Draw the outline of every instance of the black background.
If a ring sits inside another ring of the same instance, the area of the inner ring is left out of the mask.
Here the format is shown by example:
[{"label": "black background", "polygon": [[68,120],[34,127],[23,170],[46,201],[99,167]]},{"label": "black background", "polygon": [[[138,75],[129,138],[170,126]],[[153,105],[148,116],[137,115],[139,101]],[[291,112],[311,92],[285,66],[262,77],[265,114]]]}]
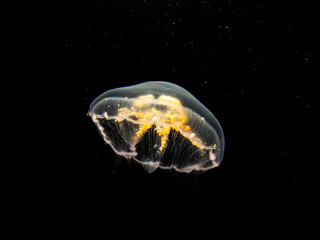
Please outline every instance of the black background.
[{"label": "black background", "polygon": [[[8,203],[5,230],[5,239],[16,239],[19,235],[45,239],[52,239],[87,237],[91,239],[117,237],[128,234],[132,237],[179,236],[217,237],[242,236],[260,237],[297,236],[305,238],[315,238],[316,214],[316,179],[315,162],[318,157],[315,137],[319,130],[316,118],[317,73],[318,57],[315,48],[315,35],[320,32],[315,21],[316,7],[305,1],[301,3],[278,1],[191,1],[108,1],[104,0],[76,1],[16,1],[9,9],[4,28],[8,42],[2,46],[9,54],[5,55],[8,73],[4,90],[13,96],[5,101],[4,112],[11,128],[9,139],[9,166],[13,168],[5,179]],[[149,175],[139,164],[117,157],[100,137],[93,123],[86,114],[90,104],[99,94],[113,88],[131,85],[149,80],[163,80],[175,83],[187,89],[214,113],[224,129],[226,142],[225,156],[221,166],[203,173],[180,174],[160,169]]]}]

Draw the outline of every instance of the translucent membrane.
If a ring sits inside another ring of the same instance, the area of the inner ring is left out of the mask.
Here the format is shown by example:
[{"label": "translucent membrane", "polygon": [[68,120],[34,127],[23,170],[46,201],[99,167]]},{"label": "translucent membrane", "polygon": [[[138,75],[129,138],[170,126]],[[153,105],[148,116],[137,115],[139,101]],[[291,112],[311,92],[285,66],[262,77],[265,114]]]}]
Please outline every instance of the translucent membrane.
[{"label": "translucent membrane", "polygon": [[147,82],[137,85],[109,90],[101,95],[93,101],[90,107],[89,114],[96,125],[105,142],[110,145],[117,154],[131,160],[131,158],[140,163],[150,172],[154,171],[159,167],[163,169],[174,169],[180,172],[190,172],[194,170],[207,170],[218,166],[222,161],[224,150],[224,138],[223,131],[218,121],[211,112],[186,90],[174,84],[166,82]]}]

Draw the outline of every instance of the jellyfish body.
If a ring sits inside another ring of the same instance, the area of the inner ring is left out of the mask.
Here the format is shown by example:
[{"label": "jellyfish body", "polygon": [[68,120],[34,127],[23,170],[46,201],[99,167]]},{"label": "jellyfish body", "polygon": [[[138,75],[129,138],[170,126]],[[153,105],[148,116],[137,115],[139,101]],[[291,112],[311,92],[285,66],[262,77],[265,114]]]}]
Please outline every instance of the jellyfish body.
[{"label": "jellyfish body", "polygon": [[218,121],[210,111],[185,89],[172,83],[156,81],[152,81],[131,86],[114,89],[105,92],[95,99],[90,106],[88,115],[92,118],[105,142],[111,146],[115,153],[129,159],[133,159],[141,164],[151,173],[158,168],[167,169],[174,169],[180,172],[203,171],[219,166],[223,158],[224,148],[224,136],[223,131]]}]

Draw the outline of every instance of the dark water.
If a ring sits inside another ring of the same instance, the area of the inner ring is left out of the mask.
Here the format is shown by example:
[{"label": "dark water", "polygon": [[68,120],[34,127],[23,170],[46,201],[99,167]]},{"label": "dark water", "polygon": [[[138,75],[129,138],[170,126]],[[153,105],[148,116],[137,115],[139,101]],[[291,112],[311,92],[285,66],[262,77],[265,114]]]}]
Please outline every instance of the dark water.
[{"label": "dark water", "polygon": [[[315,137],[319,131],[316,114],[318,89],[316,85],[318,60],[315,49],[315,34],[320,31],[315,22],[316,13],[308,3],[301,4],[263,1],[244,2],[234,1],[99,1],[69,1],[62,4],[48,1],[21,1],[12,7],[6,30],[10,55],[6,57],[10,73],[7,78],[12,97],[4,103],[9,124],[13,123],[8,150],[14,157],[7,159],[12,170],[5,182],[8,202],[5,239],[18,239],[19,235],[42,239],[77,238],[83,236],[93,239],[127,235],[144,237],[165,236],[246,236],[257,237],[296,236],[315,239],[315,224],[312,219],[315,215],[316,176],[315,163],[317,157]],[[159,170],[149,174],[139,164],[120,158],[103,142],[87,113],[91,102],[100,94],[109,89],[131,85],[150,80],[163,80],[175,83],[187,89],[217,117],[223,128],[226,142],[224,158],[220,167],[198,174],[179,174],[173,171]]]}]

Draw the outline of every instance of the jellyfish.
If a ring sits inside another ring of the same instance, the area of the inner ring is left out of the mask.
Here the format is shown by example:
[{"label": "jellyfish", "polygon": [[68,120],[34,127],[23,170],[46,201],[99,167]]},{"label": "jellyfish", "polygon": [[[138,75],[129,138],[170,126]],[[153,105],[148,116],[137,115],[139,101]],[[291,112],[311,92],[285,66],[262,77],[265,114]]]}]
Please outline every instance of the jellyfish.
[{"label": "jellyfish", "polygon": [[113,89],[105,92],[96,98],[91,104],[88,114],[95,124],[100,134],[104,140],[113,150],[116,154],[128,159],[132,159],[139,163],[149,172],[154,172],[157,168],[166,169],[173,169],[179,172],[204,171],[211,169],[220,165],[223,158],[225,141],[223,131],[218,121],[213,114],[190,93],[182,87],[172,83],[160,81],[151,81],[131,86]]}]

